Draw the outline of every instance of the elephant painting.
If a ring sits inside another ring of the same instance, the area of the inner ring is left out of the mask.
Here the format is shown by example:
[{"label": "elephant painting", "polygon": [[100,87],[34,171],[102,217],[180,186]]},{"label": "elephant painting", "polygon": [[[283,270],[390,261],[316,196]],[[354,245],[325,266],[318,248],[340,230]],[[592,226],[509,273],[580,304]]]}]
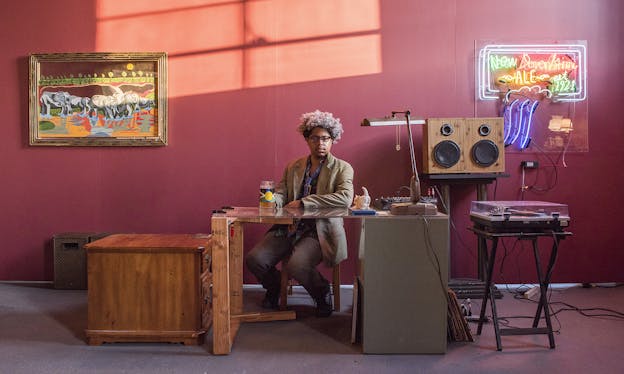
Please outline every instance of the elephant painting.
[{"label": "elephant painting", "polygon": [[60,108],[61,110],[59,115],[62,117],[70,116],[72,112],[72,108],[70,100],[71,95],[67,92],[63,91],[52,92],[48,91],[43,91],[40,98],[41,108],[41,118],[51,118],[51,108]]},{"label": "elephant painting", "polygon": [[70,98],[70,104],[73,112],[74,107],[75,108],[79,108],[81,111],[80,116],[84,117],[88,114],[92,107],[91,102],[91,98],[87,97],[83,97],[71,95]]}]

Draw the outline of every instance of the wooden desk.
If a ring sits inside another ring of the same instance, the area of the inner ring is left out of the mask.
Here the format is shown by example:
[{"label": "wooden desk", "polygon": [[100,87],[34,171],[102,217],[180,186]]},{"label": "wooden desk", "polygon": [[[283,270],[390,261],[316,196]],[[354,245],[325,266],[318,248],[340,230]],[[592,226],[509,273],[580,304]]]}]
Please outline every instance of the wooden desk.
[{"label": "wooden desk", "polygon": [[[363,288],[363,325],[365,353],[442,353],[446,348],[446,277],[448,242],[448,216],[441,214],[426,220],[421,216],[388,216],[357,216],[349,216],[349,209],[285,210],[263,212],[256,208],[236,208],[212,215],[213,292],[213,354],[229,354],[241,323],[250,322],[295,319],[295,313],[291,311],[256,313],[244,313],[242,296],[243,264],[243,225],[250,223],[277,224],[291,224],[297,218],[323,218],[340,217],[362,220],[365,233],[364,249],[361,254],[362,260],[366,256],[365,284]],[[394,339],[395,343],[382,347],[375,343],[379,338],[388,343]],[[407,284],[402,283],[401,272],[414,281]],[[417,269],[427,267],[427,282],[422,282],[424,274]],[[424,239],[431,238],[429,231],[434,232],[433,237],[441,237],[428,243]],[[396,343],[397,333],[404,339]],[[431,246],[435,247],[437,255],[433,255]],[[393,309],[388,309],[391,302]]]},{"label": "wooden desk", "polygon": [[212,234],[213,272],[213,291],[212,295],[213,311],[213,354],[229,354],[234,340],[242,322],[250,322],[284,320],[294,320],[296,316],[294,311],[284,311],[244,313],[243,308],[243,224],[248,223],[281,224],[292,224],[294,219],[292,216],[278,216],[271,210],[265,215],[261,215],[258,208],[239,208],[220,214],[214,214],[211,220]]}]

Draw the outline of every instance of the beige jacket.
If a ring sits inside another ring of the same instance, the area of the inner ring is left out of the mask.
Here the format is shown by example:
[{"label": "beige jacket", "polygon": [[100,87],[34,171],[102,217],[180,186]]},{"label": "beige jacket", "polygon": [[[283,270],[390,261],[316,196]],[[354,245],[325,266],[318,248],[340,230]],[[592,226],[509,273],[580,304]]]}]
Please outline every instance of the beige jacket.
[{"label": "beige jacket", "polygon": [[[305,209],[312,208],[347,208],[351,205],[353,198],[353,169],[350,164],[329,154],[318,177],[316,194],[310,195],[301,199]],[[347,258],[347,241],[342,218],[329,218],[327,219],[317,219],[316,226],[325,265],[332,266]],[[287,167],[279,184],[276,189],[275,197],[278,208],[292,201],[299,199],[308,156],[292,161]]]}]

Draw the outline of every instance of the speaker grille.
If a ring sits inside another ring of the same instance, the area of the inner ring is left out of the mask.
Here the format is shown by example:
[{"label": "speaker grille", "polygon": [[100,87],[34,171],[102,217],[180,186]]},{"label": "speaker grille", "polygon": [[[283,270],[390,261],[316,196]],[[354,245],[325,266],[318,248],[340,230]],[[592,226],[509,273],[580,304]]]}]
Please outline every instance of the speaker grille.
[{"label": "speaker grille", "polygon": [[460,159],[461,153],[460,148],[458,144],[454,142],[449,140],[444,140],[435,145],[433,152],[434,159],[437,164],[445,168],[449,168],[455,165]]},{"label": "speaker grille", "polygon": [[68,233],[66,234],[58,234],[53,237],[54,249],[54,287],[57,289],[87,289],[86,253],[82,247],[89,242],[89,233]]},{"label": "speaker grille", "polygon": [[498,159],[499,155],[499,150],[497,145],[493,141],[489,140],[480,140],[474,144],[471,150],[472,160],[477,164],[481,166],[486,167],[493,165]]}]

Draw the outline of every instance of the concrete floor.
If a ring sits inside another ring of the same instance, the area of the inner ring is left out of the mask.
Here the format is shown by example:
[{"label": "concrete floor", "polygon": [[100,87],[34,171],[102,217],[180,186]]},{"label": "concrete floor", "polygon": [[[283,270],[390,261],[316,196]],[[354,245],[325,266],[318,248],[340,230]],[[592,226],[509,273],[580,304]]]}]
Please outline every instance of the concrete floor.
[{"label": "concrete floor", "polygon": [[[619,317],[586,317],[575,311],[560,311],[554,320],[556,349],[549,349],[547,336],[539,335],[502,337],[503,351],[497,352],[492,323],[486,324],[482,335],[476,337],[476,323],[469,324],[476,341],[470,343],[449,343],[447,353],[442,355],[363,355],[360,346],[351,344],[351,289],[342,289],[343,309],[329,318],[321,319],[314,317],[311,302],[303,290],[297,290],[289,302],[298,313],[297,321],[250,323],[242,326],[229,356],[213,356],[210,352],[211,336],[202,347],[162,343],[122,343],[87,346],[84,339],[87,314],[87,291],[50,289],[49,285],[0,283],[0,373],[291,373],[307,371],[317,373],[524,373],[616,373],[624,370],[624,355],[621,347],[624,334],[624,287],[596,288],[573,288],[551,291],[552,308],[556,311],[568,307],[558,302],[564,302],[579,308],[606,308],[619,311]],[[503,288],[503,298],[497,301],[499,316],[529,316],[535,313],[535,303],[517,299]],[[261,289],[246,289],[246,302],[252,308],[259,303],[263,295]],[[528,318],[508,319],[510,325],[527,327]],[[477,313],[480,302],[472,300],[472,310]],[[608,312],[600,311],[586,311],[592,314]]]}]

